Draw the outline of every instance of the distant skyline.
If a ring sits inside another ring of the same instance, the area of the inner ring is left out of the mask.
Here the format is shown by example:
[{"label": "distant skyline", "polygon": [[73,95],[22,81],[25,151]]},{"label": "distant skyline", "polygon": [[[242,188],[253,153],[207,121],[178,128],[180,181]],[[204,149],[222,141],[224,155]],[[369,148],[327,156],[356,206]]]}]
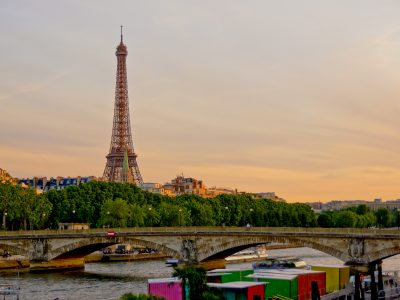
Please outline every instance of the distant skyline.
[{"label": "distant skyline", "polygon": [[113,115],[116,64],[115,50],[120,38],[120,25],[124,25],[124,41],[128,48],[127,66],[131,121],[138,164],[144,181],[165,183],[178,174],[202,179],[207,186],[229,187],[251,192],[274,192],[289,202],[326,201],[337,199],[400,199],[400,1],[320,1],[316,0],[294,1],[206,1],[56,1],[21,1],[5,0],[0,2],[0,30],[2,41],[0,52],[0,166],[15,177],[52,176],[102,176],[110,143]]}]

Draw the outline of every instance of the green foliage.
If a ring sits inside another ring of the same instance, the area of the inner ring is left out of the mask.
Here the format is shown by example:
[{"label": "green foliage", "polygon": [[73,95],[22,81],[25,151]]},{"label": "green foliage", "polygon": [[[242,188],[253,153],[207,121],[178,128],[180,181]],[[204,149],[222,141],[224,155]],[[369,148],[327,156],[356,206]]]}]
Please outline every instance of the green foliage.
[{"label": "green foliage", "polygon": [[102,206],[101,211],[100,226],[109,226],[113,228],[120,227],[127,227],[128,223],[130,219],[132,210],[129,204],[125,201],[119,198],[113,200],[107,200]]},{"label": "green foliage", "polygon": [[326,228],[330,228],[335,227],[335,226],[332,214],[325,213],[320,215],[319,215],[317,220],[320,227]]},{"label": "green foliage", "polygon": [[327,211],[320,214],[317,219],[319,226],[324,227],[344,227],[365,228],[378,226],[379,227],[392,227],[400,225],[400,213],[396,210],[389,210],[385,208],[381,208],[374,212],[366,205],[363,204],[358,206],[336,211]]},{"label": "green foliage", "polygon": [[0,184],[0,204],[1,226],[6,222],[6,228],[18,230],[19,229],[42,229],[48,227],[48,219],[52,209],[52,205],[44,195],[37,195],[35,191],[30,189],[10,184]]},{"label": "green foliage", "polygon": [[336,218],[336,227],[345,228],[351,228],[355,227],[357,219],[357,215],[353,212],[348,210],[338,212]]},{"label": "green foliage", "polygon": [[53,208],[49,221],[52,227],[57,228],[59,222],[67,222],[72,221],[90,223],[92,227],[108,226],[112,227],[169,226],[219,226],[223,224],[230,226],[244,226],[248,223],[254,226],[292,226],[313,227],[318,226],[316,216],[309,206],[304,204],[291,204],[263,199],[253,199],[248,195],[220,195],[212,199],[205,199],[195,195],[183,195],[176,197],[170,197],[158,194],[154,194],[143,191],[134,185],[104,182],[91,182],[75,187],[71,187],[58,191],[52,190],[43,195],[51,203]]},{"label": "green foliage", "polygon": [[[173,276],[179,277],[182,281],[182,286],[188,286],[189,294],[189,300],[217,300],[222,299],[220,294],[211,290],[207,285],[206,276],[207,271],[203,268],[199,266],[187,265],[186,266],[176,267],[174,270]],[[186,299],[186,294],[182,295],[182,299]]]},{"label": "green foliage", "polygon": [[294,226],[311,227],[318,226],[316,216],[309,206],[304,204],[291,204],[263,199],[253,199],[248,195],[220,195],[212,199],[205,199],[195,195],[184,195],[176,197],[171,197],[146,192],[134,185],[94,181],[89,183],[70,187],[60,190],[52,190],[38,196],[33,190],[7,184],[0,184],[0,217],[7,211],[7,227],[17,229],[58,228],[59,222],[77,222],[88,223],[93,227],[109,226],[114,227],[169,226],[220,226],[224,224],[228,226],[244,226],[248,223],[254,226]]},{"label": "green foliage", "polygon": [[131,293],[129,293],[121,296],[120,300],[163,300],[164,298],[156,296],[144,294],[141,294],[135,295]]},{"label": "green foliage", "polygon": [[392,216],[389,210],[385,208],[379,208],[375,213],[377,221],[377,225],[380,227],[390,227],[392,224]]}]

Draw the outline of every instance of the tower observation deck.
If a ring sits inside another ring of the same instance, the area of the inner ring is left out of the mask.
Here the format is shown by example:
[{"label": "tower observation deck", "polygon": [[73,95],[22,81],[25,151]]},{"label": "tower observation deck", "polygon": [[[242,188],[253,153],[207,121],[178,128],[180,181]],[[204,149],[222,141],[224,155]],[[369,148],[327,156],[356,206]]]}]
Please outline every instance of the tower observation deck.
[{"label": "tower observation deck", "polygon": [[138,185],[142,184],[143,182],[136,159],[137,156],[134,150],[132,134],[130,122],[127,77],[126,58],[128,54],[127,47],[123,42],[122,27],[121,25],[121,37],[120,44],[116,47],[117,66],[115,94],[114,115],[112,133],[109,154],[106,156],[107,160],[103,175],[103,180],[114,182],[123,182],[134,183]]}]

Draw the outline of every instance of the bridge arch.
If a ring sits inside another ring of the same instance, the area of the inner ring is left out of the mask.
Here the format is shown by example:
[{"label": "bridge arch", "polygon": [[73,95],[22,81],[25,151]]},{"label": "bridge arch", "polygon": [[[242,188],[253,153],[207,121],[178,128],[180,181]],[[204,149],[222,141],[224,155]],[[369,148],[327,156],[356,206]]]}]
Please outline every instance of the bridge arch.
[{"label": "bridge arch", "polygon": [[398,246],[392,246],[394,247],[385,248],[385,249],[373,252],[368,255],[370,263],[371,262],[375,262],[400,254],[400,247]]},{"label": "bridge arch", "polygon": [[224,258],[236,252],[256,245],[272,243],[289,244],[299,247],[306,247],[321,251],[345,262],[348,258],[346,254],[331,246],[326,245],[312,239],[282,236],[258,236],[254,236],[242,238],[233,238],[224,242],[214,243],[214,245],[210,247],[201,247],[209,249],[198,254],[198,261],[204,261]]},{"label": "bridge arch", "polygon": [[87,255],[94,252],[113,245],[124,243],[128,243],[143,247],[146,247],[159,250],[166,254],[168,256],[176,256],[180,254],[176,251],[165,246],[157,243],[140,239],[125,237],[112,238],[106,237],[95,237],[90,239],[86,238],[78,239],[71,241],[71,243],[62,246],[52,250],[48,260],[58,259],[75,258],[82,258]]}]

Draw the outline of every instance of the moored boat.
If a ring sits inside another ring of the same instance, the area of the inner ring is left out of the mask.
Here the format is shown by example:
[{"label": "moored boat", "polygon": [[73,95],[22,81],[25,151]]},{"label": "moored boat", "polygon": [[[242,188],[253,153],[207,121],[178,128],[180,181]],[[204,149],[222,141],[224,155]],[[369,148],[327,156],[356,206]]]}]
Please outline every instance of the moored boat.
[{"label": "moored boat", "polygon": [[253,270],[264,269],[295,268],[305,268],[307,265],[305,261],[299,258],[295,257],[275,257],[273,258],[269,258],[261,262],[259,262],[253,263]]},{"label": "moored boat", "polygon": [[262,246],[257,246],[259,247],[253,247],[237,252],[232,255],[225,258],[225,262],[228,263],[246,262],[262,260],[262,259],[266,259],[268,256],[266,249]]}]

